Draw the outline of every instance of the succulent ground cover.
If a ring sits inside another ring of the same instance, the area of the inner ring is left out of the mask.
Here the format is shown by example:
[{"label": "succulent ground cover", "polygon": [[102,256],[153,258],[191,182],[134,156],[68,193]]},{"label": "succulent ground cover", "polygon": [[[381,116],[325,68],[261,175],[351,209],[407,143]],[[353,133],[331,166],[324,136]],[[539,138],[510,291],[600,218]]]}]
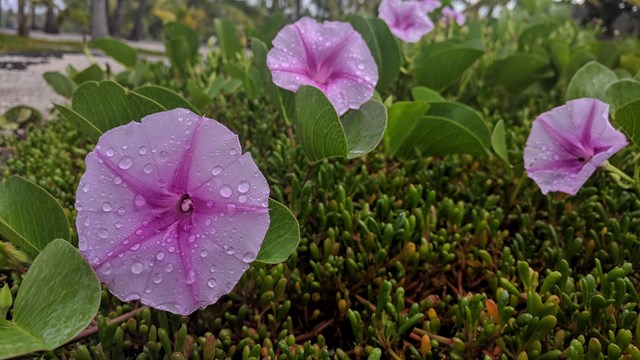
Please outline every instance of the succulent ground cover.
[{"label": "succulent ground cover", "polygon": [[[232,291],[215,304],[183,317],[115,298],[103,284],[97,317],[78,337],[54,351],[38,354],[46,358],[103,359],[254,359],[383,359],[640,359],[639,279],[637,268],[640,261],[640,199],[636,188],[598,170],[574,196],[554,193],[545,196],[523,170],[523,152],[534,118],[572,98],[590,96],[606,99],[615,109],[617,124],[634,121],[636,83],[633,76],[636,41],[598,42],[593,31],[579,28],[568,19],[518,10],[479,29],[485,33],[481,59],[476,46],[459,47],[457,41],[442,47],[473,60],[451,79],[436,76],[420,59],[449,70],[456,65],[438,58],[438,51],[421,51],[380,96],[389,111],[389,131],[394,130],[394,113],[404,111],[397,103],[423,97],[432,102],[431,118],[444,119],[452,108],[460,115],[469,107],[491,128],[492,156],[481,146],[458,145],[461,151],[447,151],[446,145],[396,144],[391,132],[378,147],[363,157],[321,159],[310,163],[308,149],[293,130],[287,111],[268,99],[272,94],[259,91],[250,77],[261,71],[254,60],[238,56],[239,70],[225,59],[228,46],[207,54],[207,62],[194,60],[190,73],[152,63],[131,66],[125,74],[109,75],[92,70],[95,81],[110,78],[131,89],[148,82],[172,89],[238,135],[242,149],[251,153],[270,186],[270,197],[288,207],[300,223],[300,244],[287,260],[278,264],[253,263]],[[52,121],[30,128],[24,136],[4,136],[0,145],[11,151],[2,176],[19,175],[39,185],[59,201],[71,223],[75,223],[75,193],[84,170],[84,158],[97,141],[59,106]],[[0,281],[7,284],[15,300],[32,258],[6,241],[0,250]],[[628,148],[609,159],[628,175],[636,172],[634,151]],[[445,29],[437,28],[432,46],[448,41]],[[627,102],[603,93],[614,93],[626,85]],[[456,28],[454,37],[469,38],[474,30]],[[437,105],[442,97],[467,107]],[[191,35],[177,24],[173,33]],[[81,101],[74,95],[75,110],[82,111]],[[192,61],[174,56],[173,64]],[[499,54],[505,43],[513,53]],[[72,227],[71,244],[77,244],[77,235]],[[543,36],[547,53],[540,55]],[[550,51],[566,45],[567,52]],[[363,24],[376,30],[376,21]],[[624,128],[632,142],[635,133]],[[412,50],[401,44],[410,58]],[[523,26],[520,16],[532,23]],[[137,92],[150,94],[151,87]],[[70,84],[84,86],[76,79]]]}]

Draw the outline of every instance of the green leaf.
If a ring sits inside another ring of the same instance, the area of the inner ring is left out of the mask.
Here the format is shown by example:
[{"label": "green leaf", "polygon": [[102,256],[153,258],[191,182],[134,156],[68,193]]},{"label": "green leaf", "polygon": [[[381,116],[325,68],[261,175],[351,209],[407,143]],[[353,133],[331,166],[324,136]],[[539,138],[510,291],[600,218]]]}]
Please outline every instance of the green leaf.
[{"label": "green leaf", "polygon": [[360,33],[367,44],[371,52],[378,67],[379,78],[376,88],[379,92],[383,91],[395,81],[399,73],[402,57],[398,43],[386,24],[381,20],[376,18],[365,20],[362,16],[354,15],[348,18],[354,29]]},{"label": "green leaf", "polygon": [[239,40],[237,36],[237,31],[234,25],[230,20],[226,19],[216,19],[215,22],[216,33],[220,47],[224,55],[228,59],[235,59],[236,54],[241,53],[242,49],[242,45]]},{"label": "green leaf", "polygon": [[95,274],[89,265],[80,255],[76,249],[65,240],[58,239],[50,243],[33,262],[21,285],[15,301],[12,322],[0,318],[0,360],[27,354],[36,351],[51,351],[72,339],[90,324],[100,304],[101,286]]},{"label": "green leaf", "polygon": [[300,239],[300,228],[298,222],[295,217],[287,207],[273,199],[269,199],[269,207],[270,225],[260,250],[257,256],[256,261],[264,263],[275,264],[285,261],[293,252],[298,246]]},{"label": "green leaf", "polygon": [[188,101],[171,89],[154,85],[145,85],[134,90],[136,93],[153,100],[166,109],[169,110],[177,108],[185,108],[197,114],[201,113]]},{"label": "green leaf", "polygon": [[54,104],[55,109],[58,110],[63,117],[72,123],[87,136],[89,140],[97,141],[103,133],[103,131],[99,129],[92,123],[69,107],[64,105],[58,104]]},{"label": "green leaf", "polygon": [[346,157],[348,150],[347,139],[339,118],[333,106],[321,91],[315,87],[305,86],[299,89],[295,96],[296,119],[294,128],[296,133],[296,136],[309,160],[313,162],[327,158],[334,157]]},{"label": "green leaf", "polygon": [[575,74],[569,83],[565,95],[565,101],[580,98],[595,98],[606,102],[605,91],[610,84],[618,80],[616,74],[611,70],[597,62],[591,61],[580,68]]},{"label": "green leaf", "polygon": [[101,68],[97,64],[93,64],[74,76],[73,80],[78,84],[80,84],[91,81],[100,81],[105,78],[105,74]]},{"label": "green leaf", "polygon": [[351,159],[362,156],[372,151],[379,144],[383,137],[387,122],[387,112],[385,106],[377,101],[371,100],[364,104],[357,110],[350,110],[343,116],[342,121],[343,128],[346,136],[348,147],[347,159]]},{"label": "green leaf", "polygon": [[640,146],[640,99],[625,104],[618,108],[613,116],[616,124],[627,134],[636,146]]},{"label": "green leaf", "polygon": [[192,62],[197,58],[200,44],[197,33],[190,27],[182,23],[175,21],[164,24],[165,35],[164,39],[166,52],[172,63],[176,67],[180,68],[188,62]]},{"label": "green leaf", "polygon": [[73,93],[76,88],[76,84],[68,77],[61,73],[56,71],[50,72],[44,72],[43,77],[48,84],[52,87],[55,92],[64,97],[69,99],[72,97]]},{"label": "green leaf", "polygon": [[421,86],[417,86],[412,89],[412,96],[415,101],[436,102],[441,102],[446,100],[439,93],[433,90],[426,87]]},{"label": "green leaf", "polygon": [[74,94],[71,108],[79,115],[85,119],[101,132],[105,132],[115,127],[126,124],[132,121],[140,121],[144,116],[165,110],[167,109],[154,101],[133,91],[129,91],[120,85],[112,81],[103,81],[101,82],[88,82],[80,86]]},{"label": "green leaf", "polygon": [[439,42],[423,46],[417,58],[413,63],[411,68],[411,72],[417,84],[426,86],[437,91],[444,90],[456,82],[471,65],[483,55],[484,51],[483,44],[476,40],[465,42],[450,40],[449,41]]},{"label": "green leaf", "polygon": [[623,80],[619,80],[610,84],[605,91],[605,98],[607,103],[611,105],[613,113],[622,106],[630,102],[640,99],[640,82],[633,79],[625,79]]},{"label": "green leaf", "polygon": [[118,40],[110,38],[100,38],[91,42],[90,45],[95,48],[101,50],[118,62],[129,68],[135,67],[137,60],[137,50]]},{"label": "green leaf", "polygon": [[52,241],[58,237],[70,241],[70,227],[66,216],[61,206],[52,196],[39,186],[18,176],[12,176],[0,183],[0,235],[34,257]]},{"label": "green leaf", "polygon": [[495,126],[492,133],[491,138],[491,143],[494,151],[505,163],[509,164],[508,152],[506,140],[506,134],[504,122],[503,120],[499,120]]},{"label": "green leaf", "polygon": [[549,57],[543,57],[538,54],[530,53],[515,53],[503,59],[495,61],[492,67],[493,80],[499,85],[510,91],[519,91],[527,87],[536,81],[553,76],[553,72],[550,66]]},{"label": "green leaf", "polygon": [[200,88],[196,82],[192,80],[188,80],[187,84],[187,88],[190,98],[195,106],[199,109],[203,109],[213,100],[209,96],[204,90]]},{"label": "green leaf", "polygon": [[[476,113],[460,104],[448,103],[435,103],[429,104],[418,101],[416,102],[402,102],[394,104],[389,110],[389,127],[386,140],[388,151],[402,158],[410,158],[415,156],[417,149],[424,156],[460,154],[487,155],[488,151],[487,145],[491,139],[487,139],[488,131],[482,119]],[[452,119],[446,116],[454,116]],[[422,115],[425,111],[427,115]]]}]

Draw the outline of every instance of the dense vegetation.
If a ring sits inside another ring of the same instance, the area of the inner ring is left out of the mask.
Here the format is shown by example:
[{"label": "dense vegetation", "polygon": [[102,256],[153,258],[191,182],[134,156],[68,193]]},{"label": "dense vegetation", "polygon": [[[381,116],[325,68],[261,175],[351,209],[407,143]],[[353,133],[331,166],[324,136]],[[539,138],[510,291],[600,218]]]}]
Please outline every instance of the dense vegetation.
[{"label": "dense vegetation", "polygon": [[[473,21],[463,28],[439,26],[420,46],[400,45],[408,60],[391,86],[380,94],[386,105],[411,98],[415,85],[433,85],[418,69],[425,60],[436,72],[455,67],[445,60],[428,58],[430,44],[473,42],[467,49],[481,49],[479,55],[463,66],[453,80],[433,86],[444,98],[473,107],[491,129],[501,120],[505,124],[507,151],[502,157],[455,154],[427,156],[418,152],[391,156],[383,144],[367,156],[352,160],[328,159],[310,165],[284,117],[269,101],[259,76],[260,63],[251,55],[229,50],[229,42],[192,60],[170,55],[173,67],[137,60],[122,74],[110,74],[95,68],[65,75],[67,80],[49,81],[69,97],[83,81],[113,79],[131,89],[147,83],[173,88],[209,117],[215,118],[239,134],[243,149],[250,151],[271,186],[271,197],[290,207],[301,225],[301,243],[291,257],[280,265],[253,264],[231,294],[210,307],[183,317],[116,300],[104,287],[97,322],[77,340],[43,357],[48,358],[105,359],[132,358],[143,359],[358,358],[427,359],[640,359],[640,278],[637,268],[640,258],[640,199],[634,189],[622,189],[604,173],[598,172],[576,196],[553,194],[545,197],[523,171],[522,152],[534,116],[563,103],[568,83],[582,66],[594,60],[613,70],[617,78],[631,81],[640,68],[640,45],[636,39],[597,41],[598,30],[581,28],[563,14],[564,9],[515,9],[487,22]],[[11,150],[2,176],[18,174],[38,184],[60,201],[73,224],[75,191],[84,167],[83,157],[95,144],[74,124],[54,110],[52,121],[0,139],[0,145]],[[0,251],[0,282],[8,284],[15,297],[31,258],[5,242]],[[628,173],[634,173],[637,160],[629,147],[612,160]],[[222,36],[228,24],[220,24],[218,36]]]}]

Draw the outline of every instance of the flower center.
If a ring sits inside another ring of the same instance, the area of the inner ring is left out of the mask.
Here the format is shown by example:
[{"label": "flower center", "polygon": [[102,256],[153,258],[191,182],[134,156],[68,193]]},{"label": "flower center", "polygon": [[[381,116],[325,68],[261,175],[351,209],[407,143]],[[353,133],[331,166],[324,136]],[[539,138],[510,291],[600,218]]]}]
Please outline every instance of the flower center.
[{"label": "flower center", "polygon": [[181,198],[180,205],[180,211],[183,213],[189,213],[193,212],[193,201],[188,194],[184,194]]}]

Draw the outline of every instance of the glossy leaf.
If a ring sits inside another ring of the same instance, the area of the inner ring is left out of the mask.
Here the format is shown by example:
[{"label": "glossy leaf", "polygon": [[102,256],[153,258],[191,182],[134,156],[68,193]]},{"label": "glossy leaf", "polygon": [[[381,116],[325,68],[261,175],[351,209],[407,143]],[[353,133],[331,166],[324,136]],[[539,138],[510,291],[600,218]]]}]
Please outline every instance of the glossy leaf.
[{"label": "glossy leaf", "polygon": [[581,98],[595,98],[606,102],[605,91],[610,84],[618,80],[616,74],[611,70],[599,63],[594,61],[591,61],[579,69],[575,74],[569,83],[565,95],[565,100],[569,100]]},{"label": "glossy leaf", "polygon": [[626,134],[636,146],[640,146],[640,99],[625,104],[618,108],[614,115],[614,119],[616,126]]},{"label": "glossy leaf", "polygon": [[[407,101],[394,103],[388,110],[388,126],[385,135],[385,150],[391,154],[397,154],[411,135],[411,131],[407,130],[415,127],[421,117],[425,114],[429,107],[428,102],[418,101],[411,102]],[[411,149],[405,149],[406,154]]]},{"label": "glossy leaf", "polygon": [[153,100],[159,104],[167,110],[170,110],[176,108],[184,108],[190,110],[195,113],[200,114],[194,106],[180,95],[173,90],[163,87],[152,85],[147,85],[142,87],[135,89],[135,93],[139,94],[145,97]]},{"label": "glossy leaf", "polygon": [[553,76],[548,57],[543,57],[538,54],[530,53],[516,53],[505,58],[495,61],[493,68],[493,79],[497,85],[499,85],[510,91],[515,91],[522,90],[536,81]]},{"label": "glossy leaf", "polygon": [[398,44],[396,40],[386,24],[381,20],[376,18],[367,20],[360,16],[354,15],[347,18],[356,31],[360,33],[367,44],[378,67],[379,80],[376,88],[379,92],[383,91],[395,81],[399,73],[402,57]]},{"label": "glossy leaf", "polygon": [[61,206],[52,196],[39,186],[19,176],[12,176],[0,183],[0,235],[13,243],[21,249],[34,257],[52,241],[58,237],[70,241],[70,229],[68,221]]},{"label": "glossy leaf", "polygon": [[298,222],[295,217],[287,207],[273,199],[269,199],[269,207],[270,225],[257,257],[256,261],[264,263],[275,264],[285,261],[293,252],[298,246],[300,239],[300,228]]},{"label": "glossy leaf", "polygon": [[294,116],[295,108],[295,100],[293,93],[278,87],[273,83],[271,72],[267,66],[266,61],[268,50],[266,44],[256,38],[252,38],[251,44],[254,57],[254,63],[260,73],[263,82],[265,87],[264,91],[271,102],[280,112],[288,123],[291,123]]},{"label": "glossy leaf", "polygon": [[43,73],[43,77],[48,84],[52,87],[55,92],[64,97],[69,99],[72,97],[73,93],[77,86],[70,78],[59,72],[55,71],[51,71]]},{"label": "glossy leaf", "polygon": [[494,151],[505,163],[509,164],[508,150],[507,147],[505,126],[504,121],[500,120],[495,126],[492,133],[491,137],[491,141],[492,147]]},{"label": "glossy leaf", "polygon": [[51,351],[69,341],[89,325],[98,309],[100,303],[101,287],[95,273],[74,247],[65,240],[58,239],[50,243],[35,260],[29,269],[21,285],[14,304],[13,317],[11,322],[0,318],[0,360],[27,354],[36,351]]},{"label": "glossy leaf", "polygon": [[626,104],[636,100],[640,100],[640,82],[633,79],[625,79],[623,80],[619,80],[610,84],[605,91],[605,95],[606,101],[611,107],[612,112],[614,112],[619,108]]},{"label": "glossy leaf", "polygon": [[78,84],[82,84],[89,81],[100,81],[105,78],[105,74],[103,70],[97,65],[93,64],[77,74],[72,79]]},{"label": "glossy leaf", "polygon": [[224,55],[228,59],[235,59],[236,54],[241,53],[242,49],[242,45],[239,40],[237,35],[237,31],[233,23],[228,19],[216,19],[215,22],[216,33],[218,40],[219,45]]},{"label": "glossy leaf", "polygon": [[441,91],[447,88],[457,81],[467,69],[473,65],[484,53],[484,47],[479,41],[459,42],[451,40],[423,46],[417,58],[412,65],[411,72],[417,84],[426,86],[437,91]]},{"label": "glossy leaf", "polygon": [[295,96],[296,119],[294,128],[296,133],[296,137],[302,147],[303,151],[311,162],[333,157],[346,156],[348,149],[348,145],[346,136],[339,118],[333,106],[321,91],[315,87],[304,86],[299,89]]},{"label": "glossy leaf", "polygon": [[440,102],[445,100],[439,93],[433,90],[426,87],[421,86],[417,86],[412,89],[412,95],[413,99],[417,101],[434,102]]},{"label": "glossy leaf", "polygon": [[350,110],[342,117],[342,124],[346,135],[348,148],[347,158],[350,159],[362,156],[372,151],[379,144],[383,137],[387,123],[387,110],[380,102],[371,100],[364,104],[357,110]]},{"label": "glossy leaf", "polygon": [[100,38],[91,42],[91,46],[100,50],[101,50],[118,62],[129,68],[135,67],[137,60],[137,50],[118,40],[110,38]]},{"label": "glossy leaf", "polygon": [[476,137],[480,144],[487,150],[491,147],[491,136],[490,132],[481,116],[474,109],[462,104],[450,102],[434,102],[431,105],[426,115],[442,117],[454,120]]}]

